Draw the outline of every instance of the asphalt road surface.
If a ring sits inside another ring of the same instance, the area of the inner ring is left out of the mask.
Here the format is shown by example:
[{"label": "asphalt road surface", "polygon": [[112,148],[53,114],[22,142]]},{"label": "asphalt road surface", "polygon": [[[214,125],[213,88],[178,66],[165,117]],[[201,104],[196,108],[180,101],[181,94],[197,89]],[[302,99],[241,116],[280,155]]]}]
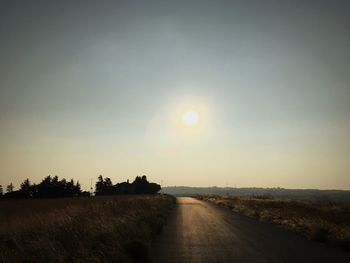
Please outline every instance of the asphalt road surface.
[{"label": "asphalt road surface", "polygon": [[296,263],[300,262],[317,263],[327,262],[332,263],[350,263],[350,253],[337,248],[330,247],[324,244],[310,241],[298,234],[286,230],[275,225],[258,221],[233,212],[226,208],[191,198],[177,198],[177,204],[162,232],[155,242],[152,254],[152,262],[170,263],[174,262],[179,263],[185,262],[189,263],[198,262],[213,263],[217,262],[244,263],[256,263],[291,262]]}]

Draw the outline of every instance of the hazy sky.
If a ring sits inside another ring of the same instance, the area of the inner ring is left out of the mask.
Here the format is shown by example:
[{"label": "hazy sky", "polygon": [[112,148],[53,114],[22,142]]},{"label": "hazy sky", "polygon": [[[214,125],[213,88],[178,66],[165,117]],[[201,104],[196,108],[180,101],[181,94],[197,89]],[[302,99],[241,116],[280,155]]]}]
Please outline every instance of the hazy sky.
[{"label": "hazy sky", "polygon": [[[85,189],[89,187],[91,178],[95,181],[99,174],[110,177],[115,182],[133,178],[137,175],[146,174],[150,180],[169,185],[213,186],[248,186],[302,188],[327,188],[350,189],[350,1],[291,1],[216,1],[129,1],[30,1],[0,0],[0,184],[5,186],[12,181],[16,186],[27,177],[36,182],[49,174],[61,177],[79,179]],[[199,113],[199,123],[190,128],[181,123],[182,114],[188,110],[193,110]]]}]

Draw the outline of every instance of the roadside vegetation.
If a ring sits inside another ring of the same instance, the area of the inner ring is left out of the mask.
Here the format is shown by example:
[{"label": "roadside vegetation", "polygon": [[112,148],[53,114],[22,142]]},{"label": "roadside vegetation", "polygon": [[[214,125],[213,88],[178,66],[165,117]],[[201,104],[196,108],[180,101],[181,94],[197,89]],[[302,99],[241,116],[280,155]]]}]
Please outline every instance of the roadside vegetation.
[{"label": "roadside vegetation", "polygon": [[20,200],[6,199],[0,200],[0,262],[147,262],[149,247],[153,239],[159,233],[168,214],[175,202],[174,197],[167,195],[120,195],[114,196],[65,198],[57,199],[24,199]]},{"label": "roadside vegetation", "polygon": [[284,200],[276,199],[270,196],[237,197],[233,197],[209,195],[198,195],[196,198],[207,201],[230,208],[234,211],[260,220],[275,223],[283,226],[293,231],[302,233],[310,239],[321,242],[326,242],[336,246],[340,246],[350,251],[350,205],[344,204],[306,201]]}]

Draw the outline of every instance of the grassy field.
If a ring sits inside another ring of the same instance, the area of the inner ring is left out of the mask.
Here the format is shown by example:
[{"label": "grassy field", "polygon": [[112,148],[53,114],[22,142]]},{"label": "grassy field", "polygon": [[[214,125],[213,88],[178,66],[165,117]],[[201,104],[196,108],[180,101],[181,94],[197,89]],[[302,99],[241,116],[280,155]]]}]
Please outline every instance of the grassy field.
[{"label": "grassy field", "polygon": [[175,199],[167,195],[156,195],[152,196],[125,196],[57,199],[53,200],[0,200],[0,262],[142,262],[147,259],[150,243],[160,231],[168,213],[175,203]]},{"label": "grassy field", "polygon": [[327,242],[333,245],[344,247],[345,249],[350,250],[350,206],[332,203],[320,203],[303,201],[281,200],[272,198],[260,197],[244,197],[240,198],[236,197],[214,196],[195,196],[199,199],[212,202],[229,208],[236,212],[265,221],[275,223],[283,226],[291,230],[302,233],[312,240],[323,242]]}]

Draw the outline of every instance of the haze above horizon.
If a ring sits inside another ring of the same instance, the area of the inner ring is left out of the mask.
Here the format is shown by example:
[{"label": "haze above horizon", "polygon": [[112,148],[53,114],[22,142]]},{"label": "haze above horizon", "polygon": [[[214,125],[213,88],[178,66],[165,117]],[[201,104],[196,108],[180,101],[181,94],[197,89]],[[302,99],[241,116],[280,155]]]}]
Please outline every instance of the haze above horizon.
[{"label": "haze above horizon", "polygon": [[118,183],[145,173],[151,181],[166,185],[266,187],[337,189],[350,189],[350,28],[350,1],[228,1],[67,1],[12,1],[1,1],[0,9],[0,182],[4,187],[12,181],[17,187],[26,177],[36,182],[50,174],[80,181],[84,189],[89,189],[91,177],[95,181],[100,173]]}]

